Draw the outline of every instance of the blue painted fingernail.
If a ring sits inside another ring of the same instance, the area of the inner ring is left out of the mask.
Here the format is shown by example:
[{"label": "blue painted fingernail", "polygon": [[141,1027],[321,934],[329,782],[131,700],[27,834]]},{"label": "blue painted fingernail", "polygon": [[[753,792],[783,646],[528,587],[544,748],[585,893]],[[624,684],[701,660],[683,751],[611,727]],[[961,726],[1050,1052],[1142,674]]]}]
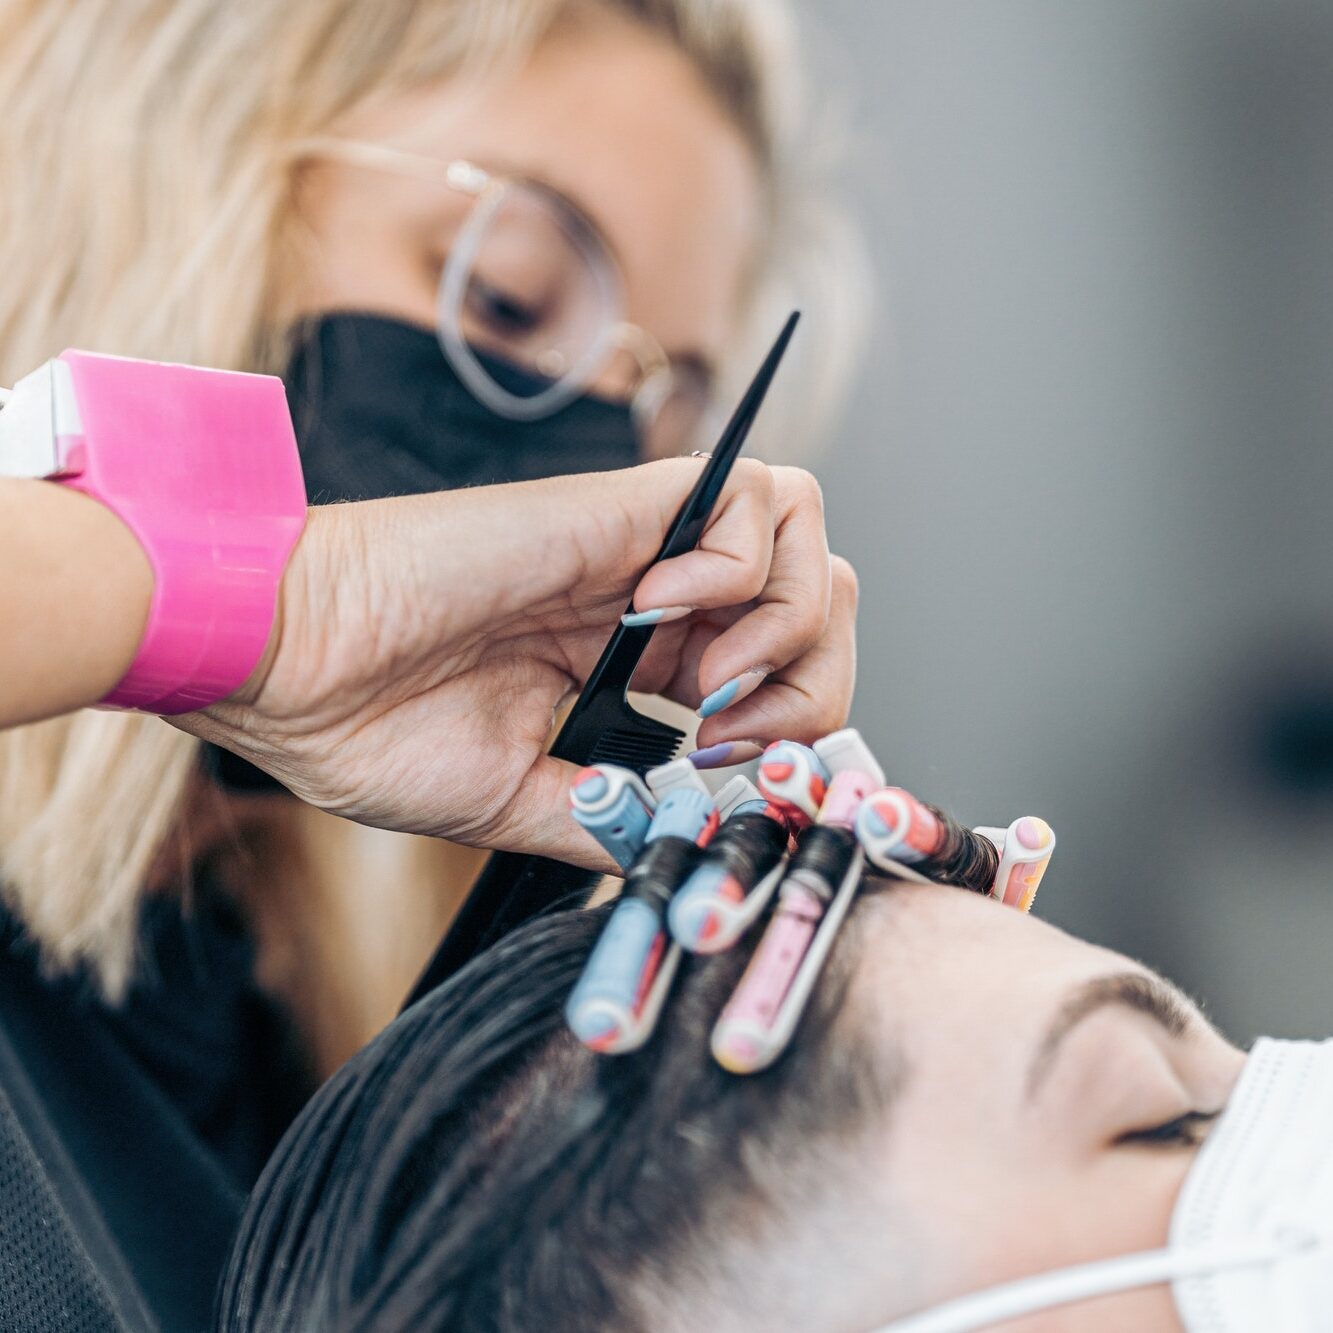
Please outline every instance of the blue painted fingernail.
[{"label": "blue painted fingernail", "polygon": [[730,742],[724,742],[690,752],[687,757],[696,768],[703,769],[726,766],[734,744]]},{"label": "blue painted fingernail", "polygon": [[695,608],[688,606],[668,606],[622,615],[621,620],[624,625],[634,627],[659,624],[683,618],[691,613]]},{"label": "blue painted fingernail", "polygon": [[712,716],[749,695],[761,685],[772,668],[764,666],[750,669],[730,679],[703,700],[698,710],[698,715],[705,719]]}]

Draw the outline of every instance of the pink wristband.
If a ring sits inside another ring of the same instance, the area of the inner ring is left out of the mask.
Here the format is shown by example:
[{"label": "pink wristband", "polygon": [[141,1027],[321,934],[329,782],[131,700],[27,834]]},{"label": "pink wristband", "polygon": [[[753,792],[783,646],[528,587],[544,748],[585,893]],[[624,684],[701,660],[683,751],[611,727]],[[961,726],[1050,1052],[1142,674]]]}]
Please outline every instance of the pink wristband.
[{"label": "pink wristband", "polygon": [[76,420],[67,411],[56,443],[60,466],[56,479],[101,501],[130,527],[147,554],[156,576],[148,621],[134,661],[102,706],[175,714],[206,707],[236,690],[258,665],[272,627],[279,581],[307,515],[305,489],[283,384],[274,377],[120,358],[68,350],[57,359],[68,371]]}]

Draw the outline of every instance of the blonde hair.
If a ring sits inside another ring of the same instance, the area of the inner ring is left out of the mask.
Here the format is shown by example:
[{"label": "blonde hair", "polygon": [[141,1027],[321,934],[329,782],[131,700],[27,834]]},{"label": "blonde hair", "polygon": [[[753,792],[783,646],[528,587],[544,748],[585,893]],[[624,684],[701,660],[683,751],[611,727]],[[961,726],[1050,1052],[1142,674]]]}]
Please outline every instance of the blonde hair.
[{"label": "blonde hair", "polygon": [[[0,2],[0,253],[6,257],[0,292],[0,383],[8,383],[67,346],[222,367],[281,371],[285,357],[279,277],[289,230],[292,176],[285,145],[323,131],[367,100],[520,59],[571,6],[571,0],[11,0]],[[155,718],[88,712],[0,734],[0,883],[53,970],[86,965],[107,996],[120,996],[133,973],[136,925],[145,879],[179,822],[198,743]],[[818,294],[821,367],[840,364],[828,344],[849,339],[852,282],[838,280],[838,255],[850,252],[836,215],[819,192],[786,175],[795,142],[806,138],[794,85],[793,37],[777,0],[596,0],[668,34],[692,59],[753,144],[773,183],[774,209]],[[767,322],[792,299],[769,285],[756,301],[755,318]],[[769,264],[799,287],[802,274],[779,259]]]}]

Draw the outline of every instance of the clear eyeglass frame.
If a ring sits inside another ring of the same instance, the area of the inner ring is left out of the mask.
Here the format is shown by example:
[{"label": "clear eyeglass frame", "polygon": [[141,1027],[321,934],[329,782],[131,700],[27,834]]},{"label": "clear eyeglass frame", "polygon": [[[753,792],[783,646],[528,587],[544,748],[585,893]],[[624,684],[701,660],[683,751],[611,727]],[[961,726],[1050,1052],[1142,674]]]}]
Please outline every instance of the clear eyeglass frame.
[{"label": "clear eyeglass frame", "polygon": [[[620,353],[628,355],[635,369],[625,397],[642,438],[648,439],[661,419],[671,416],[670,405],[679,401],[677,448],[661,450],[674,453],[692,445],[699,429],[712,417],[711,388],[705,372],[689,364],[675,365],[652,333],[624,319],[623,283],[616,260],[598,228],[575,204],[553,188],[524,177],[492,172],[467,159],[443,160],[375,142],[329,136],[301,139],[291,145],[293,160],[325,158],[429,181],[469,197],[472,202],[447,252],[437,292],[436,325],[442,349],[470,391],[491,410],[508,419],[529,421],[551,416],[593,386]],[[464,308],[479,256],[500,213],[517,199],[546,210],[581,263],[596,314],[583,343],[570,357],[554,349],[543,354],[542,377],[551,381],[537,392],[525,395],[506,389],[487,368],[464,333]]]}]

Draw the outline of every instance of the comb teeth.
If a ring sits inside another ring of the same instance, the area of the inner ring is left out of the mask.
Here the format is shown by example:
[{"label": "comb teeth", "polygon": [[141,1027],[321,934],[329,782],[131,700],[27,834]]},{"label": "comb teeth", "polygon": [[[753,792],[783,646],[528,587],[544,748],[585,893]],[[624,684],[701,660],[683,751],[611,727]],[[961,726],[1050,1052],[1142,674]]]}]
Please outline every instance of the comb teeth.
[{"label": "comb teeth", "polygon": [[684,732],[654,719],[644,718],[638,727],[610,727],[597,737],[590,763],[612,763],[633,769],[641,776],[649,770],[671,760],[684,737]]}]

